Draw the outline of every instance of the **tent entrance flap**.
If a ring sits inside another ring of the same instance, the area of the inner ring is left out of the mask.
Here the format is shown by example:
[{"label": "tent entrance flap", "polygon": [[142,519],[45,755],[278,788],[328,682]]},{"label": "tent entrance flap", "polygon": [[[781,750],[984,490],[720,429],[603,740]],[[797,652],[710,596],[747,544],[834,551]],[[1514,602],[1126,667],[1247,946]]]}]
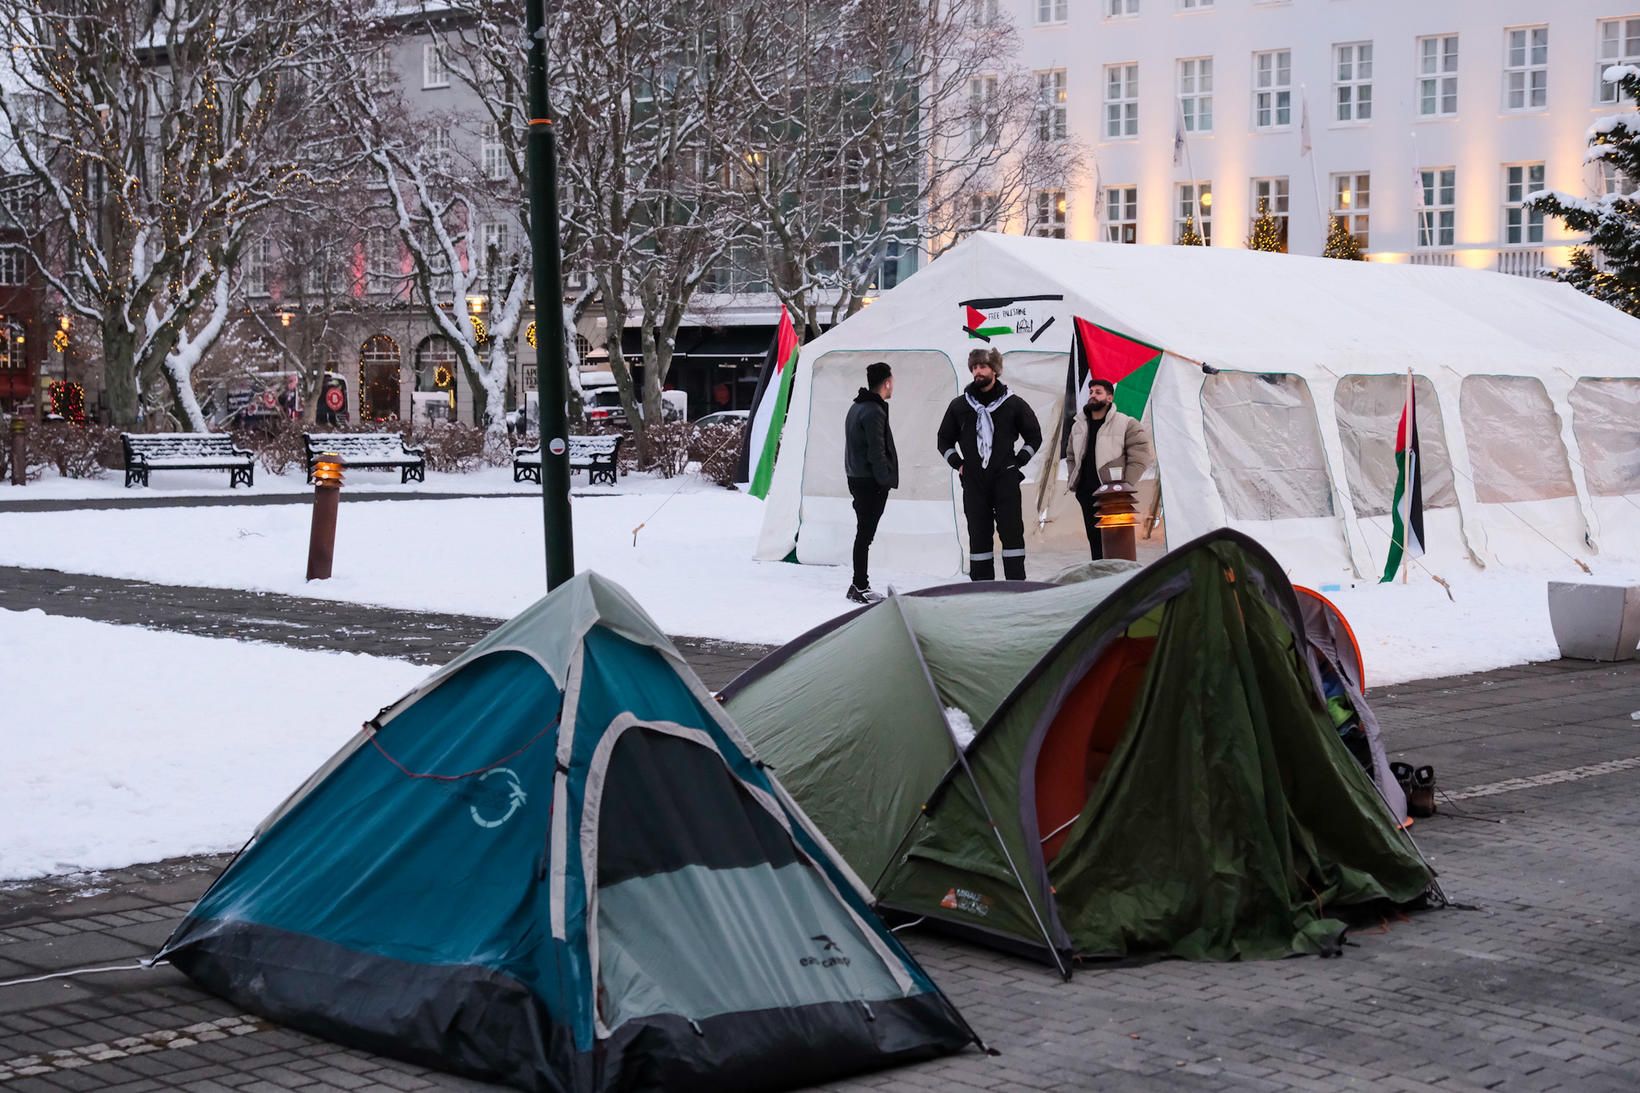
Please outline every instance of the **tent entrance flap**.
[{"label": "tent entrance flap", "polygon": [[1068,839],[1074,823],[1088,801],[1128,728],[1133,708],[1156,645],[1156,638],[1124,636],[1115,639],[1067,696],[1049,728],[1038,755],[1035,772],[1036,811],[1044,861],[1052,862]]}]

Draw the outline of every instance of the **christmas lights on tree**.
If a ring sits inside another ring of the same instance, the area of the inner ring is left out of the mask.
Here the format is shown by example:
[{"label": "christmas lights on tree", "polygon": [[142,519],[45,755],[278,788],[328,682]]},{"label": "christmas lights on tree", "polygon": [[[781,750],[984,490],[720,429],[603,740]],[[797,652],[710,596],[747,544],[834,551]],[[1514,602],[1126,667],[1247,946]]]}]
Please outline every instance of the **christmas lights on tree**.
[{"label": "christmas lights on tree", "polygon": [[1195,229],[1193,217],[1187,216],[1181,228],[1177,241],[1177,245],[1184,246],[1202,246],[1206,245],[1202,235]]},{"label": "christmas lights on tree", "polygon": [[1247,242],[1248,249],[1267,252],[1283,253],[1287,250],[1277,219],[1269,212],[1266,201],[1261,199],[1259,203],[1259,214],[1255,220]]},{"label": "christmas lights on tree", "polygon": [[1330,221],[1327,239],[1323,251],[1323,256],[1336,259],[1363,261],[1364,256],[1360,243],[1353,234],[1348,231],[1342,218],[1333,216]]}]

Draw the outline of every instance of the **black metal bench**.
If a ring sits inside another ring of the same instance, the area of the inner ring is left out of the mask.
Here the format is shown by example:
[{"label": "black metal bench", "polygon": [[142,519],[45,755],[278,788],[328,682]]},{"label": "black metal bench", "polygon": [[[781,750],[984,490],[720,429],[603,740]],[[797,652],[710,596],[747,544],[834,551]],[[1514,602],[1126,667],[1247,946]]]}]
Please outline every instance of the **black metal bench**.
[{"label": "black metal bench", "polygon": [[[589,474],[589,484],[596,484],[601,480],[615,486],[618,478],[618,454],[623,437],[619,435],[569,436],[568,441],[568,460],[571,471],[586,469]],[[538,444],[515,450],[514,469],[514,482],[528,481],[541,482],[541,448]]]},{"label": "black metal bench", "polygon": [[149,485],[149,475],[153,470],[227,469],[230,488],[242,484],[253,485],[254,453],[236,447],[230,435],[218,433],[166,433],[138,434],[122,433],[125,462],[125,485],[128,489],[132,484]]},{"label": "black metal bench", "polygon": [[413,480],[425,482],[425,451],[421,448],[407,445],[401,434],[394,432],[375,433],[304,433],[304,442],[307,452],[308,481],[313,481],[313,471],[317,458],[328,453],[340,454],[349,469],[397,469],[401,471],[401,484]]}]

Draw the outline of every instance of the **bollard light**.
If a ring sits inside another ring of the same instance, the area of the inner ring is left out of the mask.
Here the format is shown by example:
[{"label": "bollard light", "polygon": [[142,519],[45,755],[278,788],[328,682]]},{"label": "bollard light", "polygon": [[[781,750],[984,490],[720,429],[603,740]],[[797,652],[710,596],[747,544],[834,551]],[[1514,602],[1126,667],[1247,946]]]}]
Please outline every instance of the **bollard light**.
[{"label": "bollard light", "polygon": [[340,489],[346,462],[338,453],[322,453],[315,458],[312,474],[315,485],[307,569],[307,580],[328,579],[332,576],[332,569]]}]

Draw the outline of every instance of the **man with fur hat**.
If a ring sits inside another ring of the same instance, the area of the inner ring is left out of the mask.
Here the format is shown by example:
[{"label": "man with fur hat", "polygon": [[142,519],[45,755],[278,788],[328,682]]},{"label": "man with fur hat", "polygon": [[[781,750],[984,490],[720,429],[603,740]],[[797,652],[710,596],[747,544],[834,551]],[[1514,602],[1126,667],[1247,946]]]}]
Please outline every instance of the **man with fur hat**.
[{"label": "man with fur hat", "polygon": [[1004,577],[1010,580],[1025,580],[1025,555],[1021,489],[1022,469],[1041,447],[1042,437],[1038,420],[1025,400],[1012,394],[1000,380],[1002,357],[996,349],[974,349],[967,362],[973,381],[949,405],[937,433],[938,450],[961,478],[963,502],[968,531],[970,579],[977,581],[996,579],[993,535],[1001,540]]}]

